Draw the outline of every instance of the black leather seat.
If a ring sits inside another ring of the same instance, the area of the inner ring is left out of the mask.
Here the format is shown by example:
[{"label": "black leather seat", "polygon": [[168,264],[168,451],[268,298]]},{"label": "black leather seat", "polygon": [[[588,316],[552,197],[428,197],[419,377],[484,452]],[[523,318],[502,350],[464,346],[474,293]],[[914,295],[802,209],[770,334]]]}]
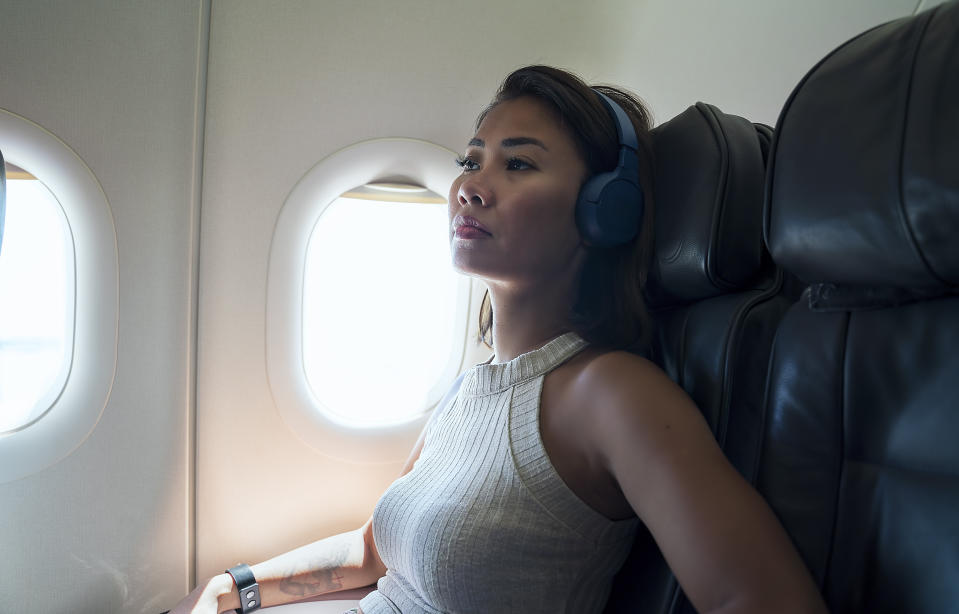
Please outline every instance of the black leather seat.
[{"label": "black leather seat", "polygon": [[856,612],[909,614],[959,612],[959,3],[952,2],[919,15],[874,28],[845,44],[818,64],[797,87],[780,116],[771,153],[765,219],[767,242],[776,262],[811,285],[804,300],[793,306],[782,321],[773,347],[758,486],[780,518],[819,583],[832,613]]},{"label": "black leather seat", "polygon": [[[761,439],[760,416],[769,353],[777,324],[794,299],[783,294],[783,277],[766,253],[762,240],[762,209],[766,156],[772,129],[723,113],[713,106],[699,103],[654,130],[655,178],[655,247],[647,294],[655,323],[650,357],[687,391],[705,415],[724,451],[743,474],[753,478]],[[606,612],[657,613],[692,611],[649,534],[641,531],[629,559],[617,577]]]},{"label": "black leather seat", "polygon": [[767,153],[772,129],[723,112],[711,105],[699,103],[654,130],[656,212],[654,257],[646,295],[656,322],[650,357],[691,396],[706,418],[727,456],[748,480],[754,478],[760,440],[759,419],[769,354],[774,331],[786,309],[799,295],[790,293],[781,270],[773,265],[762,239],[762,205]]}]

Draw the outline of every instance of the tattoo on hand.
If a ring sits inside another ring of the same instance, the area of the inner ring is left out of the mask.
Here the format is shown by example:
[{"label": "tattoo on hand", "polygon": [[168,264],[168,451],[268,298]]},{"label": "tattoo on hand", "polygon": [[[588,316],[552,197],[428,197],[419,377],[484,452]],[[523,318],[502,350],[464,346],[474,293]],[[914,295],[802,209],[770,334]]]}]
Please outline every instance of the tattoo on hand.
[{"label": "tattoo on hand", "polygon": [[299,596],[313,595],[325,592],[329,592],[341,589],[343,577],[340,573],[340,567],[348,558],[349,548],[345,546],[336,551],[332,552],[326,558],[315,561],[309,566],[315,568],[307,574],[295,570],[281,580],[279,587],[282,592],[290,595]]}]

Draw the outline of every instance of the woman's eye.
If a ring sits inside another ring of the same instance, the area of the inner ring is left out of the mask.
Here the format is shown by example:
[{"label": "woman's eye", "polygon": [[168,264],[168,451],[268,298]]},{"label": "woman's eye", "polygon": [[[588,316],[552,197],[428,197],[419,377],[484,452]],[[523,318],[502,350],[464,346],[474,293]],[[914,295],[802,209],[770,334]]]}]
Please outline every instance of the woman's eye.
[{"label": "woman's eye", "polygon": [[506,168],[509,170],[526,170],[534,168],[530,163],[518,158],[510,158],[507,162]]},{"label": "woman's eye", "polygon": [[473,171],[478,170],[479,164],[474,160],[468,157],[459,157],[455,160],[456,164],[462,168],[464,172]]}]

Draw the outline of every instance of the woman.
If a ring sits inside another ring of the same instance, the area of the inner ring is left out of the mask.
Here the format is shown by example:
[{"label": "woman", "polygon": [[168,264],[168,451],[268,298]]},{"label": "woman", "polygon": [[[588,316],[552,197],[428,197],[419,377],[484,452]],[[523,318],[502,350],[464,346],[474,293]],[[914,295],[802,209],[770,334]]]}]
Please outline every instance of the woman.
[{"label": "woman", "polygon": [[[331,591],[377,583],[379,587],[359,604],[363,614],[431,612],[602,612],[612,577],[625,558],[639,521],[647,525],[688,597],[699,612],[825,612],[825,608],[806,569],[770,509],[726,461],[696,406],[656,365],[622,349],[642,345],[649,327],[641,296],[650,249],[651,205],[647,112],[633,96],[611,88],[591,89],[573,74],[536,65],[511,73],[479,120],[449,194],[452,263],[461,272],[484,279],[490,289],[481,320],[481,332],[496,352],[490,362],[467,371],[452,401],[441,405],[416,445],[402,477],[383,495],[370,521],[359,530],[320,541],[252,567],[266,606]],[[583,227],[576,208],[581,187],[589,178],[616,167],[620,149],[614,110],[596,93],[600,90],[628,114],[639,142],[639,171],[647,206],[625,243],[603,248]],[[174,612],[211,612],[240,607],[233,577],[223,573],[197,588]]]}]

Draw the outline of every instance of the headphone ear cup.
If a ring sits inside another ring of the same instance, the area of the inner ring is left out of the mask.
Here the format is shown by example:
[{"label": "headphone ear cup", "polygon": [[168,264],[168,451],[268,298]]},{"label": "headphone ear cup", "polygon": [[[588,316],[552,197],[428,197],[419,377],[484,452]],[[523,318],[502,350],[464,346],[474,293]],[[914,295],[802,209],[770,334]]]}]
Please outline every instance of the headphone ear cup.
[{"label": "headphone ear cup", "polygon": [[596,175],[585,182],[578,197],[576,211],[577,225],[584,240],[597,247],[611,247],[628,242],[638,234],[644,211],[644,195],[640,184],[638,170],[638,140],[633,125],[623,108],[605,94],[596,90],[599,99],[609,112],[615,124],[619,145],[618,165],[614,170]]},{"label": "headphone ear cup", "polygon": [[644,211],[644,195],[633,174],[625,175],[617,170],[596,175],[585,182],[580,191],[576,207],[576,219],[578,228],[583,239],[594,246],[601,247],[611,247],[628,242],[638,234]]}]

